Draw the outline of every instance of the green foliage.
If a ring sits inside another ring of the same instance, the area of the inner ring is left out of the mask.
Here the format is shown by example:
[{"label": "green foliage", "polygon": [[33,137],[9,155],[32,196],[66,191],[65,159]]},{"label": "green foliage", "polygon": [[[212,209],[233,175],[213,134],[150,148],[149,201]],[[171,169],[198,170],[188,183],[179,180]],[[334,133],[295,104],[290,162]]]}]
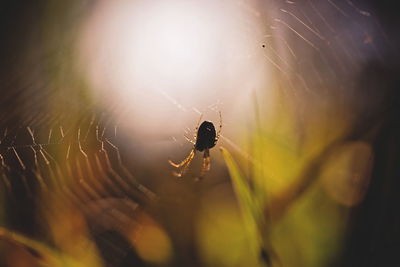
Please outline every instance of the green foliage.
[{"label": "green foliage", "polygon": [[[263,201],[255,195],[250,185],[248,179],[243,175],[233,157],[226,149],[221,147],[220,149],[225,161],[231,177],[234,190],[236,194],[242,213],[243,220],[249,237],[251,250],[255,255],[259,256],[262,250],[270,256],[273,254],[272,249],[268,241],[268,227],[267,222],[263,213]],[[259,262],[265,264],[268,262]]]}]

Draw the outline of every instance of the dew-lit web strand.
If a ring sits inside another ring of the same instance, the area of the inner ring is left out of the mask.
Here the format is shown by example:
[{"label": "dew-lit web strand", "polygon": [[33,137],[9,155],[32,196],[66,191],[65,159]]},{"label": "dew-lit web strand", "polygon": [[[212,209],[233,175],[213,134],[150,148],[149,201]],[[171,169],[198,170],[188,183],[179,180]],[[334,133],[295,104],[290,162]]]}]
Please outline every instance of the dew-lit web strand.
[{"label": "dew-lit web strand", "polygon": [[[304,26],[309,30],[313,32],[313,34],[315,34],[319,35],[320,34],[316,32],[318,29],[315,31],[309,26],[304,23],[299,17],[295,15],[291,12],[286,12],[287,13],[289,14]],[[327,26],[332,28],[327,22],[323,16],[319,13],[317,9],[313,6],[313,7],[318,13],[323,20],[327,25]],[[321,81],[322,81],[321,76],[316,70],[317,69],[312,69],[317,73],[315,73],[319,79]],[[304,85],[306,85],[306,82],[303,77],[303,79],[300,79]],[[337,60],[341,61],[337,55],[336,57],[336,52],[333,52]],[[317,36],[322,40],[326,39],[322,36]],[[322,54],[321,56],[325,63],[327,61],[323,59],[325,58]],[[346,49],[344,53],[348,53]],[[280,10],[285,12],[285,11],[285,10],[282,9]],[[308,19],[311,23],[312,21]],[[351,40],[349,41],[354,41],[350,38]],[[307,88],[309,86],[304,86]],[[310,3],[311,5],[313,4],[311,3]],[[356,53],[358,51],[357,49]],[[333,28],[332,30],[334,31]],[[329,67],[328,69],[330,69]],[[300,78],[299,76],[298,78]],[[348,56],[349,58],[349,55]]]},{"label": "dew-lit web strand", "polygon": [[[291,88],[293,93],[296,92],[295,88],[291,82],[291,80],[288,73],[283,71],[282,68],[265,53],[263,53],[263,54],[271,64],[277,68],[283,75],[284,78],[289,82],[288,86]],[[288,63],[285,61],[283,61],[282,57],[277,53],[275,49],[273,49],[270,45],[266,46],[282,61],[290,68],[292,68],[289,63]],[[286,40],[284,38],[280,37],[280,41],[281,39],[286,45],[292,55],[296,60],[297,58],[294,52],[290,47]],[[276,38],[271,35],[267,35],[264,37],[269,38]],[[272,25],[272,29],[276,29],[273,27]]]},{"label": "dew-lit web strand", "polygon": [[[305,77],[299,76],[301,75],[297,74],[299,79],[304,83],[305,87],[309,87],[306,85],[306,82],[304,78]],[[350,38],[351,40],[349,41],[354,41],[354,40]],[[315,66],[314,69],[315,71]],[[349,54],[348,56],[350,56]],[[347,50],[346,51],[347,53]]]},{"label": "dew-lit web strand", "polygon": [[34,176],[39,183],[41,190],[45,191],[43,192],[48,192],[49,190],[48,186],[44,180],[45,180],[41,174],[38,170],[32,170],[32,171],[34,175]]},{"label": "dew-lit web strand", "polygon": [[[310,45],[314,48],[316,48],[316,46],[312,43],[303,37],[297,32],[295,32],[295,33]],[[298,21],[304,26],[315,34],[318,35],[320,34],[315,31],[310,28],[312,27],[310,27],[301,21]],[[305,79],[299,74],[298,73],[298,78],[303,82],[305,87],[308,88],[310,87],[306,84],[306,83]],[[323,20],[332,31],[334,31],[332,27],[328,24],[323,16],[318,12],[318,13]],[[294,17],[297,21],[298,20],[300,19],[292,13],[289,14]],[[322,79],[318,72],[316,72],[320,81],[322,82]],[[317,36],[322,40],[325,40],[325,38],[321,36]],[[286,27],[287,25],[293,32],[293,28],[291,27],[286,23]],[[325,57],[321,55],[321,59],[325,59]],[[350,57],[346,49],[345,52],[347,52],[347,56]],[[315,67],[313,67],[313,70],[316,71]],[[352,40],[349,40],[354,42],[354,40],[350,38]],[[334,53],[337,59],[336,53]],[[316,9],[315,6],[314,9]],[[295,54],[293,53],[292,53],[293,55]],[[326,60],[323,61],[326,62]],[[331,69],[329,68],[328,68],[329,70]]]},{"label": "dew-lit web strand", "polygon": [[[124,188],[125,190],[131,194],[134,194],[128,181],[135,187],[132,188],[137,188],[140,192],[144,194],[151,200],[156,200],[156,195],[147,188],[139,183],[137,181],[133,176],[122,163],[120,152],[118,147],[112,143],[109,139],[105,138],[104,140],[114,149],[117,155],[118,162],[118,166],[122,171],[129,179],[126,182],[123,178],[122,180],[118,174],[118,178],[117,176],[119,182]],[[108,161],[108,156],[107,159]]]},{"label": "dew-lit web strand", "polygon": [[[100,136],[99,133],[99,128],[100,127],[96,126],[96,138],[101,144],[101,152],[105,155],[106,165],[108,167],[108,171],[113,175],[116,180],[117,178],[117,184],[120,184],[124,189],[126,193],[127,191],[130,195],[137,196],[134,192],[130,190],[130,185],[124,181],[122,177],[115,172],[109,159],[108,154],[104,147],[104,143],[103,139],[116,151],[118,162],[119,167],[123,170],[124,174],[126,175],[130,173],[122,163],[122,160],[118,148],[108,140],[109,139],[104,138],[105,129],[104,127]],[[129,181],[134,182],[133,186],[150,198],[152,197],[154,200],[154,196],[149,197],[151,192],[146,188],[138,183],[131,174],[129,176]],[[99,168],[100,166],[100,162],[98,157],[95,153],[96,161]],[[110,180],[108,176],[106,180]],[[112,182],[108,184],[115,184]]]},{"label": "dew-lit web strand", "polygon": [[79,179],[80,177],[79,182],[83,185],[84,193],[84,194],[88,193],[88,196],[91,196],[90,200],[91,199],[101,199],[102,197],[102,196],[96,189],[92,184],[88,184],[89,181],[88,180],[84,174],[84,169],[82,165],[81,166],[81,162],[77,156],[76,160],[75,165],[76,163],[77,169],[76,167],[78,173]]},{"label": "dew-lit web strand", "polygon": [[[15,148],[22,148],[37,147],[43,149],[43,147],[56,145],[60,145],[64,144],[63,141],[63,140],[66,136],[66,135],[63,130],[63,127],[61,126],[59,127],[62,137],[58,142],[42,143],[37,143],[35,140],[32,144],[14,145],[12,145],[15,144],[16,135],[13,139],[13,140],[9,146],[8,146],[3,147],[7,149],[7,150]],[[79,142],[77,141],[73,143],[79,144]],[[49,135],[49,140],[50,138],[50,133]]]},{"label": "dew-lit web strand", "polygon": [[[95,193],[96,192],[90,191],[88,192],[93,196],[97,195],[93,193]],[[108,176],[104,176],[105,180],[108,180]],[[82,171],[82,168],[78,167],[78,170]],[[85,184],[86,192],[88,189],[86,185]],[[104,151],[105,153],[107,152],[105,151]]]},{"label": "dew-lit web strand", "polygon": [[[328,23],[324,17],[313,4],[311,1],[308,1],[308,2],[310,6],[325,24],[332,32],[336,32],[335,31],[332,26]],[[344,69],[345,68],[343,63],[342,62],[341,64],[342,60],[341,58],[337,56],[337,52],[335,51],[331,51],[331,52],[336,59],[339,64],[340,64],[342,69]],[[325,56],[321,54],[321,57],[326,63]],[[327,68],[330,69],[332,68]]]},{"label": "dew-lit web strand", "polygon": [[273,20],[283,25],[294,33],[304,41],[317,51],[320,51],[318,47],[316,46],[310,41],[302,35],[287,23],[280,19],[276,18]]},{"label": "dew-lit web strand", "polygon": [[278,63],[277,63],[268,56],[267,53],[263,53],[263,56],[278,70],[286,76],[287,76],[287,74]]},{"label": "dew-lit web strand", "polygon": [[[252,157],[246,152],[233,142],[233,141],[221,134],[220,133],[220,137],[223,139],[235,149],[240,154],[245,158],[249,160],[252,160]],[[177,108],[182,111],[183,110],[179,107],[181,106],[177,100],[172,98],[172,96],[170,97],[174,100],[169,102],[174,105],[178,105]],[[192,106],[191,110],[198,115],[200,115],[202,114],[197,108],[193,107]],[[191,141],[188,137],[189,141],[188,139],[189,143]]]},{"label": "dew-lit web strand", "polygon": [[[246,20],[242,15],[240,20],[248,23],[244,24],[245,30],[240,33],[244,35],[244,40],[248,40],[252,40],[251,36],[259,36],[260,38],[268,36],[263,34],[261,29],[257,27],[253,28],[253,22],[248,22],[250,20],[248,16]],[[289,75],[285,71],[283,67],[276,61],[264,50],[261,53],[271,64],[274,67],[281,73],[285,76]],[[249,47],[252,47],[251,51],[248,53],[246,58],[253,57],[259,53],[261,44],[258,42],[254,43],[249,41]],[[272,51],[273,54],[282,62],[288,67],[290,66],[268,42],[266,48]],[[260,17],[260,12],[256,11],[251,7],[241,2],[241,6],[244,6],[248,12],[252,13],[253,16]],[[273,28],[272,24],[270,28]]]},{"label": "dew-lit web strand", "polygon": [[127,182],[112,168],[111,160],[110,162],[109,158],[108,153],[104,153],[104,157],[105,155],[107,169],[108,171],[111,175],[110,180],[111,178],[112,177],[115,182],[123,188],[123,191],[137,196],[131,189],[131,188]]},{"label": "dew-lit web strand", "polygon": [[370,12],[363,10],[359,9],[361,8],[356,7],[352,1],[348,0],[346,0],[348,4],[354,8],[357,12],[365,16],[369,16],[368,17],[371,15]]},{"label": "dew-lit web strand", "polygon": [[[290,64],[280,56],[274,48],[267,42],[264,43],[266,44],[265,47],[267,48],[282,62],[283,62],[286,67],[289,68],[290,68]],[[283,71],[281,67],[276,67],[282,72],[287,75],[287,73]],[[278,64],[274,62],[277,66]]]},{"label": "dew-lit web strand", "polygon": [[297,57],[294,51],[290,46],[288,42],[282,37],[277,36],[273,36],[269,34],[267,35],[266,35],[263,37],[270,39],[278,39],[282,41],[285,45],[288,50],[294,59],[297,59]]},{"label": "dew-lit web strand", "polygon": [[176,99],[175,99],[171,96],[164,90],[157,88],[159,89],[157,89],[160,94],[166,98],[169,102],[175,106],[180,110],[184,112],[188,111],[187,110],[187,109],[176,101]]},{"label": "dew-lit web strand", "polygon": [[[239,146],[235,145],[233,141],[226,137],[221,134],[220,137],[227,141],[232,147],[247,159],[252,159],[252,157],[242,149]],[[185,112],[189,109],[183,107],[176,99],[171,96],[167,94],[162,93],[163,97],[164,95],[168,101],[169,102],[173,105],[177,107],[177,109],[183,112]],[[191,110],[198,115],[200,115],[203,113],[194,107],[193,107],[189,110]],[[184,136],[189,142],[193,143],[192,140],[188,137],[184,135]],[[162,90],[158,90],[160,92],[166,92]],[[187,167],[186,164],[185,167]]]},{"label": "dew-lit web strand", "polygon": [[37,168],[39,164],[38,165],[37,153],[35,149],[33,148],[35,147],[30,146],[32,147],[30,147],[33,153],[35,167]]},{"label": "dew-lit web strand", "polygon": [[[285,12],[289,14],[297,20],[310,31],[320,39],[322,40],[326,39],[324,37],[307,25],[291,12],[286,12],[284,9],[283,12]],[[307,90],[307,91],[311,92],[311,90],[307,83],[302,76],[298,73],[297,72],[296,76],[302,83]],[[294,52],[290,47],[287,41],[283,38],[280,39],[284,41],[284,42],[292,56],[296,58],[296,56]],[[271,38],[276,38],[276,36],[269,35],[265,36]],[[278,58],[282,59],[275,51],[274,49],[273,51],[278,57]],[[309,41],[308,43],[310,44],[315,48],[315,44],[314,47],[313,44]],[[274,64],[276,62],[271,62],[271,60],[272,59],[268,58],[269,61]],[[305,38],[297,34],[299,36],[304,40]],[[289,76],[285,75],[287,79],[289,78],[287,77]],[[291,30],[294,30],[291,28],[290,26]],[[307,39],[304,41],[308,41]],[[274,65],[277,66],[277,64]],[[294,88],[293,85],[292,88]],[[290,78],[289,81],[290,83]]]},{"label": "dew-lit web strand", "polygon": [[[247,159],[253,160],[252,159],[252,157],[238,146],[232,141],[228,138],[222,135],[220,136],[225,140],[237,151],[243,156]],[[169,102],[175,106],[180,110],[185,112],[187,109],[182,106],[178,101],[171,96],[167,94],[166,93],[165,91],[161,90],[159,90],[165,97]],[[264,55],[270,63],[274,66],[281,72],[285,74],[285,73],[281,67],[273,60],[267,55],[264,54]],[[289,46],[289,44],[285,41],[284,41],[287,46],[288,46],[291,53],[294,57],[296,57],[294,52],[293,51]],[[299,34],[298,35],[307,41],[316,49],[317,49],[313,44]],[[278,55],[276,51],[274,49],[275,54],[284,62],[282,58]],[[193,142],[185,135],[184,136],[189,142]],[[193,110],[197,113],[202,113],[196,109],[197,110]],[[314,33],[318,35],[319,34],[314,31]]]},{"label": "dew-lit web strand", "polygon": [[[105,157],[106,163],[107,168],[108,166],[108,171],[112,174],[120,186],[127,192],[131,195],[137,195],[131,190],[131,186],[138,189],[138,191],[142,193],[151,200],[156,200],[156,195],[147,188],[139,183],[133,176],[126,168],[122,162],[122,161],[118,147],[112,143],[108,138],[104,138],[105,129],[104,127],[102,133],[99,137],[99,130],[96,125],[96,138],[101,144],[101,151]],[[117,172],[115,172],[109,159],[108,154],[104,147],[104,141],[108,144],[115,150],[117,157],[118,161],[118,165],[122,172],[126,175],[131,185],[123,179]],[[98,158],[96,158],[98,163],[99,163]]]},{"label": "dew-lit web strand", "polygon": [[12,147],[12,149],[19,163],[21,168],[24,170],[26,169],[26,167],[19,155],[14,147]]},{"label": "dew-lit web strand", "polygon": [[307,92],[308,93],[312,94],[316,95],[315,94],[311,88],[309,86],[303,76],[297,73],[296,74],[296,78],[297,76],[298,80],[300,80],[303,86]]},{"label": "dew-lit web strand", "polygon": [[328,3],[332,5],[335,9],[339,11],[340,13],[341,14],[347,18],[349,18],[349,15],[345,12],[336,4],[331,0],[327,0]]},{"label": "dew-lit web strand", "polygon": [[[353,51],[359,56],[357,57],[362,57],[365,55],[361,54],[361,50],[357,50],[356,40],[350,36],[346,36],[341,38],[348,38],[345,40],[348,40],[352,46],[350,47],[343,48],[344,54],[345,52],[345,57],[341,56],[337,56],[337,52],[335,51],[332,53],[339,62],[340,62],[345,58],[347,58],[347,60],[354,61],[354,58],[350,54],[349,50],[351,51],[355,50]],[[320,16],[326,23],[329,27],[330,26],[323,17],[324,16]],[[325,63],[326,63],[325,56],[321,55],[321,56]],[[338,9],[340,13],[345,13],[339,8],[335,8]],[[341,44],[340,40],[337,40],[338,43],[339,41],[339,45]],[[344,65],[342,63],[342,69],[344,69]],[[359,24],[358,21],[355,21],[356,24]],[[313,67],[313,70],[316,71],[315,67]],[[345,64],[347,68],[349,64]],[[331,68],[328,68],[329,71],[331,71]],[[363,13],[363,15],[368,15],[365,13]],[[321,14],[318,11],[319,15]],[[356,64],[354,65],[358,65],[360,64]],[[333,4],[332,1],[331,4]],[[359,28],[362,29],[362,27]]]},{"label": "dew-lit web strand", "polygon": [[0,159],[2,167],[3,168],[8,168],[8,167],[5,163],[3,155],[0,153]]},{"label": "dew-lit web strand", "polygon": [[[75,184],[80,185],[78,186],[74,185],[73,190],[77,192],[78,196],[84,201],[82,203],[88,202],[94,199],[96,199],[96,195],[90,187],[88,187],[83,177],[82,169],[80,165],[80,161],[79,157],[74,157],[76,158],[72,159],[66,163],[67,167],[67,169],[70,175],[74,180]],[[71,163],[72,163],[77,167],[72,169]]]},{"label": "dew-lit web strand", "polygon": [[[285,75],[287,75],[287,74],[279,64],[268,55],[268,53],[264,52],[263,51],[263,55],[277,70]],[[252,47],[252,50],[248,56],[253,56],[258,52],[260,48],[260,44],[258,43],[256,44],[250,43],[250,47]],[[275,55],[282,61],[285,63],[286,63],[279,55],[271,46],[267,47],[272,50]],[[244,39],[245,40],[251,40],[251,38],[250,37],[246,35]],[[257,35],[262,36],[263,36],[263,34],[261,32]],[[247,34],[247,32],[251,32],[248,30],[243,34]],[[252,33],[255,34],[253,29],[252,28]],[[242,21],[246,21],[246,20],[242,18]]]},{"label": "dew-lit web strand", "polygon": [[[275,17],[274,21],[282,24],[292,31],[294,33],[312,47],[319,52],[320,52],[318,47],[317,47],[310,41],[302,35],[287,23],[280,19],[276,18]],[[296,19],[298,21],[305,27],[315,35],[322,40],[325,40],[324,37],[319,34],[315,31],[309,26],[292,13],[283,9],[279,10],[290,15]],[[288,77],[288,74],[285,72],[283,70],[280,66],[267,55],[264,52],[264,55],[270,63],[281,71],[284,75],[284,76]],[[290,66],[287,62],[283,60],[275,50],[269,45],[267,47],[272,50],[273,53],[283,62],[287,65]],[[286,40],[284,40],[284,42],[287,46],[291,54],[295,57],[295,55],[293,51],[288,44]],[[311,91],[304,80],[302,82],[305,87],[309,92]],[[276,28],[272,25],[272,30]],[[266,35],[269,36],[271,35]]]},{"label": "dew-lit web strand", "polygon": [[83,142],[85,142],[86,141],[91,130],[95,120],[95,115],[93,114],[89,124],[88,128],[84,137]]},{"label": "dew-lit web strand", "polygon": [[[97,192],[104,192],[105,190],[104,186],[102,186],[100,182],[96,179],[94,174],[95,170],[93,169],[91,161],[90,162],[89,157],[85,157],[84,163],[87,171],[86,171],[88,175],[86,176],[88,177],[87,179],[93,187],[93,189]],[[98,193],[99,195],[102,193]]]},{"label": "dew-lit web strand", "polygon": [[107,186],[108,190],[109,190],[114,194],[119,195],[123,195],[123,191],[106,175],[106,170],[105,170],[103,165],[100,160],[99,155],[97,152],[94,156],[95,158],[95,162],[96,166],[99,171],[100,176],[105,182],[105,186]]},{"label": "dew-lit web strand", "polygon": [[[33,194],[30,187],[29,186],[26,176],[23,172],[21,172],[17,169],[12,171],[14,171],[14,174],[18,175],[21,179],[24,189],[25,187],[26,195],[30,198],[32,198]],[[22,170],[24,171],[26,170],[26,166],[23,162],[21,158],[14,147],[12,149],[17,160]]]},{"label": "dew-lit web strand", "polygon": [[[321,33],[321,31],[317,28],[315,24],[306,13],[303,9],[296,9],[297,12],[301,13],[304,18],[308,21],[308,24],[306,23],[308,26],[320,35],[324,37],[326,39]],[[305,4],[307,4],[306,2]]]},{"label": "dew-lit web strand", "polygon": [[[54,186],[59,188],[62,187],[61,181],[64,181],[65,178],[64,178],[60,169],[59,163],[52,157],[50,153],[48,153],[46,149],[42,149],[49,159],[50,159],[48,164],[47,165],[48,170],[50,173],[51,178]],[[57,177],[59,177],[59,179],[56,179],[55,173],[57,173]],[[53,169],[54,167],[55,171]]]},{"label": "dew-lit web strand", "polygon": [[[36,151],[34,147],[38,147],[41,154],[44,159],[45,159],[46,163],[49,163],[47,159],[42,150],[44,150],[43,149],[42,145],[48,145],[50,144],[37,144],[35,140],[34,133],[31,129],[32,128],[27,128],[27,129],[31,136],[32,140],[32,144],[28,145],[24,145],[21,147],[29,147],[35,151],[35,162],[37,162],[37,155]],[[81,131],[79,127],[78,130],[78,142],[75,143],[77,143],[79,148],[79,152],[87,158],[87,156],[82,147],[81,144],[80,139],[81,141],[80,133]],[[15,147],[10,147],[8,148],[12,149],[20,164],[24,169],[24,165],[25,166],[17,151],[16,150],[17,147],[13,146]],[[141,191],[145,191],[145,192],[148,196],[151,192],[146,188],[142,186],[138,187]],[[61,140],[65,138],[65,134],[62,126],[60,126]],[[119,151],[117,151],[118,155],[118,161],[120,166],[123,166],[121,160],[119,153]],[[109,161],[108,156],[107,159],[109,168],[111,168],[111,164]],[[119,176],[111,169],[109,170],[114,173],[115,176]],[[50,130],[48,140],[50,140],[51,132]],[[68,148],[68,152],[70,150],[71,144],[69,144]],[[105,128],[104,127],[102,134],[103,137],[105,130]],[[124,171],[125,175],[128,172],[125,168]],[[71,168],[67,166],[67,170],[71,170]],[[93,192],[88,192],[93,196],[94,196]],[[106,150],[105,151],[103,147],[103,152],[107,153]],[[114,144],[113,146],[114,150],[116,147]],[[133,176],[130,176],[131,179],[133,179]],[[124,180],[121,177],[120,181]],[[53,177],[54,176],[54,172],[52,172]],[[82,176],[79,172],[78,175]],[[92,166],[88,166],[89,169]],[[123,187],[126,189],[126,185]],[[60,143],[55,143],[58,144],[62,144]],[[48,154],[46,150],[45,152]],[[81,169],[81,167],[77,168]],[[85,186],[86,188],[87,190],[87,186]],[[68,160],[68,155],[67,158]]]},{"label": "dew-lit web strand", "polygon": [[[38,159],[36,149],[33,147],[39,147],[40,154],[41,154],[47,165],[49,163],[46,157],[43,152],[44,149],[43,149],[41,144],[37,144],[35,140],[34,133],[30,128],[26,128],[31,136],[33,144],[29,145],[25,145],[22,147],[31,148],[34,153],[35,166],[38,166]],[[22,169],[25,170],[26,168],[21,158],[16,150],[18,147],[13,146],[15,147],[7,147],[8,151],[12,150],[17,158],[19,163],[20,163]],[[29,187],[27,183],[25,175],[20,173],[20,175],[28,193],[31,194]],[[36,177],[39,181],[43,188],[44,183],[43,179],[40,178],[42,177]],[[38,174],[39,173],[35,173],[35,170],[30,170],[34,172],[34,174]],[[3,177],[6,177],[5,173],[3,173]],[[15,139],[12,141],[12,145],[14,143]],[[7,183],[7,186],[10,186],[10,183]],[[51,157],[49,154],[47,155]]]},{"label": "dew-lit web strand", "polygon": [[[30,135],[31,136],[33,145],[24,147],[30,148],[33,152],[34,162],[36,168],[39,168],[38,158],[37,156],[37,152],[34,146],[39,147],[40,150],[39,150],[46,163],[48,164],[48,161],[46,157],[43,153],[41,146],[36,144],[35,138],[34,135],[34,131],[29,127],[27,127],[27,130]],[[26,167],[22,159],[17,152],[15,147],[12,147],[11,149],[12,149],[20,165],[23,170],[26,170]],[[34,170],[31,170],[35,175],[34,175],[37,179],[42,188],[47,188],[47,186],[41,176],[35,176],[41,173],[39,173],[33,169]],[[26,180],[25,175],[21,174],[19,175],[22,176],[23,181],[29,191],[29,189]],[[10,149],[10,148],[8,148],[9,151]]]},{"label": "dew-lit web strand", "polygon": [[311,7],[324,23],[328,28],[328,29],[334,33],[335,33],[335,31],[333,27],[328,23],[326,19],[321,13],[315,6],[312,2],[311,0],[308,0],[308,4],[309,3]]},{"label": "dew-lit web strand", "polygon": [[319,33],[313,29],[303,21],[297,16],[295,15],[291,12],[281,8],[280,11],[284,13],[286,13],[293,17],[297,21],[316,36],[320,39],[322,40],[326,40],[324,39],[326,38]]}]

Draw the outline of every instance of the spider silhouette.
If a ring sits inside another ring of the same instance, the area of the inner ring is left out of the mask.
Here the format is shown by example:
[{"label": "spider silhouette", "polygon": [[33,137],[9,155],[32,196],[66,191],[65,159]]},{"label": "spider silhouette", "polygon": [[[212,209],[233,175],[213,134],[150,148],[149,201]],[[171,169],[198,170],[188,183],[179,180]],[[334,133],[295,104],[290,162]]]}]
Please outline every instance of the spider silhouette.
[{"label": "spider silhouette", "polygon": [[177,164],[169,160],[169,163],[176,168],[181,169],[177,172],[173,172],[175,176],[180,177],[186,172],[195,155],[196,151],[203,152],[203,162],[201,171],[198,179],[202,179],[206,171],[209,171],[211,163],[210,158],[210,154],[209,150],[215,146],[220,136],[221,131],[222,127],[222,116],[219,111],[220,123],[218,131],[216,131],[213,123],[209,121],[204,121],[200,124],[202,117],[201,115],[200,118],[195,129],[194,141],[186,136],[184,137],[194,145],[188,156],[181,162]]}]

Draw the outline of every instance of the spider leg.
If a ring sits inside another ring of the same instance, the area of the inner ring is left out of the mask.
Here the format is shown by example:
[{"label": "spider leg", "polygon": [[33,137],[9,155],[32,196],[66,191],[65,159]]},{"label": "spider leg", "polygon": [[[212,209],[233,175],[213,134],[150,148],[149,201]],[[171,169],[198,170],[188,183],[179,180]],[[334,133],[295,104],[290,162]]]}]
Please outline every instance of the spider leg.
[{"label": "spider leg", "polygon": [[203,158],[203,163],[202,168],[200,174],[200,176],[196,179],[199,180],[203,179],[204,176],[207,171],[209,171],[211,166],[210,155],[209,149],[207,149],[204,151]]},{"label": "spider leg", "polygon": [[203,114],[201,114],[195,129],[194,134],[194,140],[198,139],[197,138],[197,132],[200,125],[201,119],[202,121]]},{"label": "spider leg", "polygon": [[174,175],[178,177],[180,177],[185,173],[187,169],[194,157],[195,153],[195,149],[193,148],[189,154],[183,161],[178,164],[175,163],[170,160],[169,161],[170,164],[176,168],[183,168],[178,172],[174,172]]},{"label": "spider leg", "polygon": [[189,166],[193,159],[195,154],[195,150],[193,149],[191,153],[189,155],[189,159],[185,165],[183,167],[179,173],[176,174],[178,174],[177,177],[180,177],[185,174]]},{"label": "spider leg", "polygon": [[219,141],[218,140],[220,137],[221,132],[222,128],[222,116],[221,111],[219,111],[219,115],[220,121],[219,128],[217,132],[217,134],[215,140],[215,141]]},{"label": "spider leg", "polygon": [[186,158],[182,161],[179,163],[178,164],[173,162],[171,160],[167,161],[173,166],[176,168],[179,168],[185,165],[193,159],[195,152],[195,151],[196,150],[192,149],[187,158]]}]

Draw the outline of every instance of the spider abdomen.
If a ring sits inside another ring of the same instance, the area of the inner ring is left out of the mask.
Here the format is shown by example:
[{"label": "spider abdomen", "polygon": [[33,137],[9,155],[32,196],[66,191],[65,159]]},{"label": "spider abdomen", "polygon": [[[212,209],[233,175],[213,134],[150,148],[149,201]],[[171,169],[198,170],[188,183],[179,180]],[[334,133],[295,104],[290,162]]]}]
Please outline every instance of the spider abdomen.
[{"label": "spider abdomen", "polygon": [[212,123],[208,121],[204,121],[199,127],[197,132],[197,136],[195,145],[195,149],[199,151],[204,151],[205,149],[209,149],[215,146],[216,142],[216,131],[214,126],[213,123]]}]

